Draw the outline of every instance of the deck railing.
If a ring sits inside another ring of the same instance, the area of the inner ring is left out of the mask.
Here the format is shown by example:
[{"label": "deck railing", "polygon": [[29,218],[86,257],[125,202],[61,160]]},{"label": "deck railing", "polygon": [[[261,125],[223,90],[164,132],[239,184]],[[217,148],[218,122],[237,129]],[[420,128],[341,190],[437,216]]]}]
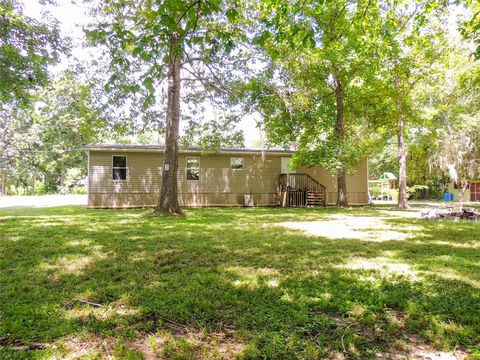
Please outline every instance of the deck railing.
[{"label": "deck railing", "polygon": [[288,189],[291,190],[301,190],[321,188],[326,188],[315,179],[308,174],[304,173],[291,173],[289,174],[280,174],[279,178],[281,190],[284,191]]},{"label": "deck railing", "polygon": [[315,201],[314,198],[321,199],[321,201],[325,206],[326,196],[326,188],[315,179],[308,174],[304,173],[292,173],[288,174],[279,174],[279,183],[280,191],[284,196],[284,201],[282,202],[282,206],[292,207],[314,205],[318,205],[318,201]]}]

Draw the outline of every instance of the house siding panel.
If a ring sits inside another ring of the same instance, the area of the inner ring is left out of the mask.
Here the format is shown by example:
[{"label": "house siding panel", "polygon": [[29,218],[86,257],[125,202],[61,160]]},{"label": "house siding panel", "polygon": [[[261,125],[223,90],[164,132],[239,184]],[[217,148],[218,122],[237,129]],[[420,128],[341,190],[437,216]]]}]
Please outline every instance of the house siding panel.
[{"label": "house siding panel", "polygon": [[[347,196],[350,204],[368,204],[368,176],[367,157],[354,167],[352,172],[347,177]],[[326,187],[327,197],[327,204],[335,204],[337,199],[337,176],[331,173],[326,169],[318,167],[301,167],[297,172],[302,173],[306,173],[310,175]]]},{"label": "house siding panel", "polygon": [[[253,193],[256,205],[278,205],[277,190],[278,176],[280,172],[282,155],[272,154],[263,156],[259,154],[190,154],[180,153],[179,158],[178,185],[179,199],[181,206],[214,206],[227,205],[234,206],[243,204],[243,194]],[[98,207],[113,208],[155,206],[158,201],[161,184],[161,176],[163,161],[163,152],[153,152],[89,151],[89,207]],[[354,174],[347,179],[350,203],[368,203],[366,165],[366,161],[357,166]],[[323,168],[302,168],[297,171],[310,174],[327,188],[327,203],[332,204],[336,202],[336,178]],[[122,181],[112,181],[112,155],[127,155],[127,179]],[[200,179],[196,181],[186,179],[186,157],[198,157],[200,161]],[[230,157],[242,157],[244,161],[244,170],[230,170]]]}]

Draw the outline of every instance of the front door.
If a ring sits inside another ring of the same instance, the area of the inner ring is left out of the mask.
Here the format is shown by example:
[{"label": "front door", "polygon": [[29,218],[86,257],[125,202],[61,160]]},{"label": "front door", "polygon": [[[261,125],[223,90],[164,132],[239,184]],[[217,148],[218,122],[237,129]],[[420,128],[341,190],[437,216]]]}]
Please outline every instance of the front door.
[{"label": "front door", "polygon": [[290,168],[290,163],[291,157],[282,157],[281,160],[281,172],[282,174],[295,173],[295,171],[294,170]]},{"label": "front door", "polygon": [[480,182],[476,181],[477,182],[471,182],[470,187],[470,201],[480,201]]}]

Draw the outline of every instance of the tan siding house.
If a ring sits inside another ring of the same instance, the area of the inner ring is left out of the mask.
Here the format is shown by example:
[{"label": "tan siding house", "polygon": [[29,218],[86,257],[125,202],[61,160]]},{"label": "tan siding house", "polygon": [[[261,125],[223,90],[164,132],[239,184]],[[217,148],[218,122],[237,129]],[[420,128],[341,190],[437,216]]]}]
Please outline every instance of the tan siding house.
[{"label": "tan siding house", "polygon": [[[244,204],[244,194],[253,194],[255,205],[282,205],[282,190],[279,183],[280,174],[289,173],[288,162],[293,152],[277,150],[245,149],[222,149],[214,153],[204,153],[193,147],[180,151],[179,155],[178,188],[180,204],[184,206],[240,206]],[[119,208],[155,206],[158,201],[163,167],[163,150],[162,146],[146,145],[95,145],[87,147],[89,157],[88,172],[88,185],[89,189],[88,206],[92,208]],[[367,164],[365,159],[356,167],[354,173],[347,179],[349,203],[354,204],[368,204],[368,187]],[[336,178],[322,167],[296,169],[296,176],[307,176],[325,187],[325,203],[330,204],[336,203]]]}]

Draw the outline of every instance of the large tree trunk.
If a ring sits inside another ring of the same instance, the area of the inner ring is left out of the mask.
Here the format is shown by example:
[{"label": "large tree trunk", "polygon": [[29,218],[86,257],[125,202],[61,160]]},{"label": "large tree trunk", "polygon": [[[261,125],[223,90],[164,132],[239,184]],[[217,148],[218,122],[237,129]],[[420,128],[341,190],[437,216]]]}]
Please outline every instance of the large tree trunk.
[{"label": "large tree trunk", "polygon": [[407,189],[407,168],[406,161],[407,155],[405,146],[404,129],[404,116],[400,112],[398,119],[398,130],[397,134],[398,144],[398,154],[399,176],[399,189],[398,204],[398,208],[403,209],[409,208],[408,202]]},{"label": "large tree trunk", "polygon": [[171,36],[171,52],[169,65],[168,82],[168,92],[167,107],[165,147],[164,162],[162,173],[162,184],[159,202],[156,208],[155,212],[160,213],[181,214],[181,211],[178,200],[177,184],[178,162],[178,143],[180,115],[180,80],[181,60],[179,48],[179,37],[176,33]]},{"label": "large tree trunk", "polygon": [[[344,138],[344,94],[343,87],[340,80],[335,76],[335,84],[336,106],[336,119],[335,128],[338,139],[340,143],[340,149],[342,149]],[[340,168],[337,171],[337,206],[344,207],[348,206],[347,191],[346,174],[346,170],[343,164],[344,159],[343,158],[342,153],[343,149],[338,155],[342,164]]]}]

